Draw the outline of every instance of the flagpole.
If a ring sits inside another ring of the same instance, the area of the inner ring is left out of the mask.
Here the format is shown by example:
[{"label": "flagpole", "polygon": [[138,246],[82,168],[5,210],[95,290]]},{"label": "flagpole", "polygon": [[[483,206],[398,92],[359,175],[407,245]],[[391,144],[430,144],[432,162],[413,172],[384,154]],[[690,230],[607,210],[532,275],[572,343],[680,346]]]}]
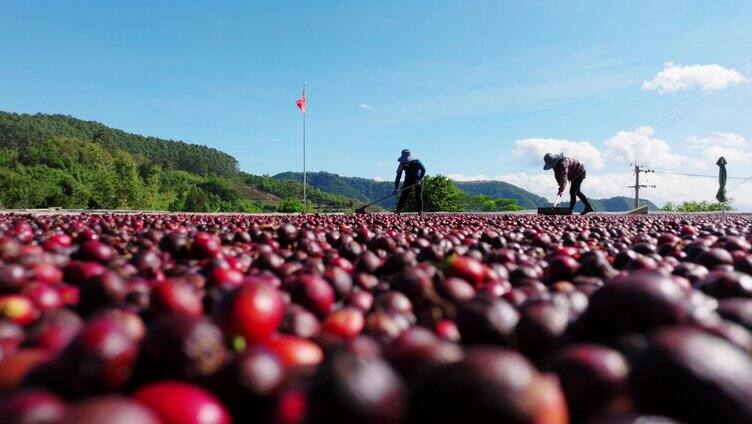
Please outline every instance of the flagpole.
[{"label": "flagpole", "polygon": [[[308,213],[307,212],[307,186],[306,163],[306,113],[304,109],[303,114],[303,192],[304,214]],[[306,100],[306,86],[307,85],[303,84],[303,91],[302,98]]]}]

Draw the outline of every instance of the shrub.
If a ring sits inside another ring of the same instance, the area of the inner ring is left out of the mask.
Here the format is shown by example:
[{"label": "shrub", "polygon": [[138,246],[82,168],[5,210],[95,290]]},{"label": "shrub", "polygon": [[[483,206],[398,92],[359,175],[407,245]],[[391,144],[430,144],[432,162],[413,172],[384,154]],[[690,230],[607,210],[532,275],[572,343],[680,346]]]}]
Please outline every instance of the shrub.
[{"label": "shrub", "polygon": [[293,198],[284,198],[279,204],[276,211],[283,213],[298,213],[303,212],[304,208],[303,204],[300,200]]},{"label": "shrub", "polygon": [[729,211],[733,211],[733,201],[729,200],[728,202],[722,203],[718,202],[696,201],[685,201],[678,205],[669,202],[661,209],[662,211],[673,212],[684,212],[688,213],[695,212],[708,212]]}]

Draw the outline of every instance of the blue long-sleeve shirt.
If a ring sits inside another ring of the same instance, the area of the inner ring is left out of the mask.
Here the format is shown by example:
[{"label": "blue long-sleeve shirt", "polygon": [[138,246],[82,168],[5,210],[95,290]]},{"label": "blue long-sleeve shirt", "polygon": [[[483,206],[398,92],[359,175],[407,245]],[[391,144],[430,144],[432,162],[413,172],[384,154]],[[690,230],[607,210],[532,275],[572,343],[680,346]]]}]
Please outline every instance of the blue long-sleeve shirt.
[{"label": "blue long-sleeve shirt", "polygon": [[403,171],[405,174],[405,185],[410,185],[420,180],[425,176],[426,170],[422,163],[417,159],[415,159],[407,163],[402,163],[398,166],[397,171],[395,182],[395,188],[399,188],[400,181],[402,177]]}]

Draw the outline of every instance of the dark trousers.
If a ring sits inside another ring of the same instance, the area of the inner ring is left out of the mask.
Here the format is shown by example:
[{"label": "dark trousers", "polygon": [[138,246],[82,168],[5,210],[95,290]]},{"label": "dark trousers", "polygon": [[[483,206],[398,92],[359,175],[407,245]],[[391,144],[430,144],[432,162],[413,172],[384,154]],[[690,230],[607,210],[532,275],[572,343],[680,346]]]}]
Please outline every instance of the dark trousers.
[{"label": "dark trousers", "polygon": [[581,176],[572,181],[570,187],[570,203],[569,207],[572,211],[575,206],[577,196],[581,200],[585,208],[592,208],[587,198],[580,189],[583,182],[586,176],[584,171]]},{"label": "dark trousers", "polygon": [[[423,186],[422,184],[418,184],[413,187],[403,190],[399,198],[396,209],[396,213],[400,213],[405,205],[410,191],[414,190],[416,198],[416,202],[418,207],[418,212],[423,213],[423,197],[422,199]],[[408,182],[406,181],[403,187],[408,187],[416,183],[414,182]]]}]

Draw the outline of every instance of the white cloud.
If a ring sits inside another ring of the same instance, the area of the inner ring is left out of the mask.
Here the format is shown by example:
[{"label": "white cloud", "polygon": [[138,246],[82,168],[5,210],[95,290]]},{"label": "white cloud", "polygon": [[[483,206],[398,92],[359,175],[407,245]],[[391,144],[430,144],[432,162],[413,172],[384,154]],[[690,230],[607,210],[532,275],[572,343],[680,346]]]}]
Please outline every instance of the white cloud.
[{"label": "white cloud", "polygon": [[[693,173],[699,171],[708,177],[676,175],[668,173],[649,173],[641,177],[641,183],[658,186],[643,190],[642,196],[661,206],[666,202],[701,201],[713,201],[718,188],[716,159],[723,155],[729,162],[729,189],[741,181],[737,178],[748,176],[752,157],[752,142],[744,137],[733,133],[715,132],[703,137],[694,136],[686,139],[683,144],[671,146],[667,142],[656,137],[653,127],[645,126],[629,131],[621,131],[598,146],[585,142],[576,142],[558,139],[543,139],[537,138],[518,140],[512,149],[516,157],[524,158],[537,168],[541,165],[543,153],[550,151],[555,152],[559,151],[590,163],[583,190],[590,198],[607,198],[617,196],[633,197],[634,191],[627,186],[634,184],[634,176],[625,165],[636,160],[642,165],[659,171]],[[450,178],[459,181],[488,180],[500,180],[516,185],[550,200],[554,199],[556,192],[556,184],[553,173],[540,171],[530,173],[524,172],[493,176],[485,175],[449,174]],[[752,180],[729,193],[740,211],[752,211]]]},{"label": "white cloud", "polygon": [[714,132],[708,137],[704,138],[690,137],[690,139],[693,143],[703,145],[717,145],[732,148],[746,148],[749,144],[745,137],[734,133],[728,133]]},{"label": "white cloud", "polygon": [[[448,177],[456,181],[473,181],[486,180],[503,181],[517,186],[551,200],[555,198],[558,186],[552,171],[547,172],[541,171],[540,173],[530,174],[522,172],[518,173],[492,176],[478,175],[450,174]],[[626,172],[622,174],[615,173],[597,176],[587,176],[586,180],[588,188],[587,194],[592,197],[597,198],[613,197],[622,195],[629,196],[629,191],[626,187],[629,183],[630,175]]]},{"label": "white cloud", "polygon": [[581,161],[587,166],[591,168],[601,168],[603,165],[603,158],[601,153],[597,148],[587,141],[578,142],[560,139],[546,138],[529,138],[515,141],[513,152],[515,156],[525,158],[529,164],[543,164],[543,156],[547,153],[563,153],[567,156],[574,157]]},{"label": "white cloud", "polygon": [[749,153],[750,143],[741,135],[730,133],[722,133],[716,132],[707,137],[701,138],[693,136],[687,139],[690,151],[696,152],[706,160],[709,161],[716,159],[721,156],[725,157],[729,163],[742,164],[752,164],[752,154]]},{"label": "white cloud", "polygon": [[[614,173],[594,176],[588,174],[583,185],[583,192],[590,197],[595,198],[607,198],[617,196],[629,196],[630,193],[627,187],[630,183],[630,175],[626,173]],[[504,181],[518,186],[553,201],[556,196],[558,186],[556,181],[552,172],[532,175],[525,173],[510,174],[498,176],[494,179]]]},{"label": "white cloud", "polygon": [[730,133],[715,132],[706,137],[688,137],[681,149],[675,149],[667,142],[655,136],[655,130],[649,126],[642,126],[630,131],[620,131],[609,139],[603,142],[602,146],[597,146],[585,141],[580,142],[551,138],[534,138],[517,140],[514,144],[513,151],[514,156],[524,159],[527,164],[536,167],[542,164],[542,157],[547,152],[564,154],[582,161],[589,170],[594,170],[625,166],[636,161],[644,166],[661,170],[680,171],[706,171],[715,169],[715,161],[720,156],[725,156],[729,163],[742,164],[752,164],[752,144],[741,135]]},{"label": "white cloud", "polygon": [[[646,188],[641,191],[641,198],[647,199],[660,206],[668,202],[678,203],[691,200],[698,201],[715,201],[715,195],[718,189],[718,181],[713,178],[701,178],[676,175],[654,174],[642,175],[641,183],[649,185],[656,185],[656,188]],[[484,180],[499,180],[515,185],[553,201],[556,195],[557,185],[552,173],[529,174],[525,173],[517,173],[489,177],[485,176],[451,175],[450,178],[461,181]],[[593,198],[608,198],[618,196],[633,197],[634,193],[628,186],[634,184],[634,177],[629,173],[610,173],[598,175],[588,175],[583,184],[582,189],[587,196]],[[752,181],[735,189],[729,193],[729,197],[734,199],[738,210],[743,211],[749,211],[752,198]],[[740,181],[736,180],[730,180],[727,189],[732,188]]]},{"label": "white cloud", "polygon": [[[646,174],[641,177],[641,183],[649,185],[656,185],[656,188],[646,188],[641,191],[641,197],[648,199],[660,206],[668,202],[679,203],[685,201],[703,201],[715,202],[715,196],[719,187],[717,179],[676,175],[654,174]],[[630,197],[634,195],[633,189],[626,189],[626,191],[614,191],[611,195],[603,193],[601,188],[618,185],[625,186],[634,184],[634,177],[630,175],[606,174],[587,178],[582,190],[587,194],[593,193],[594,197],[610,197],[614,195],[625,195]],[[734,199],[740,209],[746,208],[744,204],[749,203],[752,198],[752,184],[747,183],[728,193],[728,197]],[[727,189],[731,189],[741,181],[738,180],[728,180]]]},{"label": "white cloud", "polygon": [[494,178],[481,174],[476,175],[454,174],[445,175],[452,180],[457,181],[479,181],[490,180],[494,179]]},{"label": "white cloud", "polygon": [[659,167],[665,169],[689,168],[696,169],[708,169],[712,163],[705,160],[692,158],[672,152],[669,143],[654,137],[655,130],[649,126],[643,126],[631,131],[620,131],[610,139],[604,142],[606,161],[612,161],[616,164],[623,164],[637,161],[641,164],[650,167]]},{"label": "white cloud", "polygon": [[556,196],[558,186],[552,172],[545,173],[541,172],[540,174],[531,175],[526,173],[520,173],[497,176],[495,179],[504,181],[517,186],[553,201]]},{"label": "white cloud", "polygon": [[369,104],[363,103],[358,106],[358,107],[365,110],[372,111],[374,110],[373,106]]},{"label": "white cloud", "polygon": [[691,170],[695,171],[715,169],[715,161],[720,156],[739,164],[752,163],[751,143],[739,134],[715,132],[706,137],[688,137],[685,144],[686,148],[677,151],[667,142],[655,136],[655,130],[649,126],[643,126],[632,130],[620,131],[599,146],[586,141],[579,142],[552,138],[533,138],[517,140],[514,144],[513,153],[516,157],[524,159],[527,164],[534,166],[542,165],[542,157],[546,152],[556,153],[560,152],[584,162],[588,169],[601,169],[612,166],[621,167],[636,161],[644,166],[666,170]]},{"label": "white cloud", "polygon": [[670,62],[665,64],[664,69],[658,73],[654,79],[643,83],[643,89],[650,91],[658,91],[659,94],[669,93],[673,94],[679,91],[697,87],[708,92],[726,89],[730,86],[737,85],[747,81],[745,77],[737,71],[733,69],[728,69],[716,64],[702,65],[691,65],[687,66],[679,65]]}]

